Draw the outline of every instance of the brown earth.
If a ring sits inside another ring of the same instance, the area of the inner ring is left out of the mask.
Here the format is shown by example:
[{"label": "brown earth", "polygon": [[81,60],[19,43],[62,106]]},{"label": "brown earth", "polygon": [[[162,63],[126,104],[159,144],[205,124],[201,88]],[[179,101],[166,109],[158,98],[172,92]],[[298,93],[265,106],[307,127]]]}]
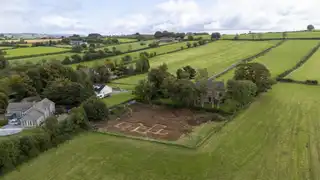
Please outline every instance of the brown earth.
[{"label": "brown earth", "polygon": [[129,135],[152,138],[156,139],[167,140],[173,141],[178,139],[184,134],[190,133],[193,127],[212,120],[212,113],[195,112],[188,109],[171,109],[166,107],[150,105],[142,104],[135,104],[130,106],[132,113],[126,113],[120,118],[107,122],[101,123],[97,123],[96,126],[100,131],[107,131],[112,132],[123,133]]}]

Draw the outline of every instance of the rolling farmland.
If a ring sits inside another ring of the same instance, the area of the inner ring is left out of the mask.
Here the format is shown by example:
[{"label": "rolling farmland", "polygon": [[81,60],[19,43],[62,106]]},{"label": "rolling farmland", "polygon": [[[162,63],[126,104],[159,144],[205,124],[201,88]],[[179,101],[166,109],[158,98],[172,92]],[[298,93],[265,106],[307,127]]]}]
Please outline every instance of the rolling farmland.
[{"label": "rolling farmland", "polygon": [[70,179],[90,179],[94,180],[103,179],[134,179],[138,180],[151,179],[155,180],[172,179],[178,180],[219,179],[243,179],[250,180],[263,179],[267,180],[274,179],[288,180],[297,179],[320,179],[320,174],[318,170],[320,166],[319,157],[320,145],[319,135],[320,122],[315,120],[320,116],[320,112],[315,107],[319,107],[320,97],[318,93],[320,87],[289,84],[278,84],[269,92],[261,96],[244,112],[239,115],[219,132],[213,136],[199,150],[191,150],[149,142],[115,137],[101,134],[87,133],[81,135],[55,149],[49,150],[37,158],[19,167],[19,171],[14,171],[4,176],[3,180],[26,179],[30,180],[49,179],[61,180]]},{"label": "rolling farmland", "polygon": [[[175,43],[168,45],[162,46],[155,48],[148,49],[135,52],[123,54],[124,55],[114,56],[109,58],[105,58],[99,59],[92,61],[79,63],[81,64],[89,67],[92,66],[99,64],[103,64],[106,59],[114,60],[119,60],[123,57],[127,55],[131,55],[134,60],[138,58],[141,52],[146,52],[151,53],[155,52],[158,54],[166,53],[171,51],[178,50],[183,46],[186,48],[186,42],[183,42],[179,43]],[[75,67],[79,64],[73,64],[72,67]]]},{"label": "rolling farmland", "polygon": [[[151,59],[150,62],[151,67],[155,67],[159,66],[164,63],[168,64],[169,72],[175,74],[176,70],[184,66],[189,65],[195,68],[207,68],[210,77],[211,76],[222,71],[236,62],[242,59],[253,55],[277,43],[279,41],[265,42],[245,42],[223,41],[219,41],[207,45],[203,47],[197,48],[157,57]],[[122,79],[120,79],[113,82],[120,83],[133,84],[144,78],[145,76],[140,75],[136,76]]]},{"label": "rolling farmland", "polygon": [[309,80],[315,80],[320,81],[320,75],[319,71],[320,61],[320,50],[318,50],[308,61],[296,70],[289,74],[286,78],[290,78],[296,80],[302,81]]},{"label": "rolling farmland", "polygon": [[49,47],[31,47],[29,48],[19,48],[10,50],[6,50],[7,54],[6,57],[22,56],[27,55],[32,55],[48,53],[53,53],[66,51],[67,50],[63,48]]},{"label": "rolling farmland", "polygon": [[[320,31],[316,31],[308,32],[310,31],[307,31],[303,32],[287,32],[287,38],[320,38]],[[282,39],[283,37],[283,33],[281,32],[270,32],[266,33],[261,33],[261,39],[274,39],[274,38],[278,39]],[[260,38],[257,32],[252,32],[254,33],[253,34],[240,34],[239,37],[239,39],[253,39],[253,35],[254,34],[255,38],[256,39],[260,39]],[[225,39],[232,39],[236,36],[234,35],[223,35],[222,38]]]},{"label": "rolling farmland", "polygon": [[[291,40],[293,41],[288,40],[278,47],[272,50],[268,53],[263,56],[252,61],[252,62],[256,62],[264,64],[270,71],[272,76],[275,77],[286,70],[295,66],[300,59],[309,53],[310,50],[318,44],[318,41],[312,40],[303,40],[299,41]],[[234,71],[232,70],[226,74],[219,78],[219,79],[223,79],[225,80],[230,79],[233,77]]]},{"label": "rolling farmland", "polygon": [[[126,52],[128,51],[140,49],[148,47],[149,44],[153,42],[152,40],[148,41],[145,41],[129,43],[116,45],[111,45],[96,49],[99,50],[105,50],[103,49],[107,48],[111,51],[114,46],[117,50],[123,51],[121,52]],[[140,44],[143,43],[143,45]]]},{"label": "rolling farmland", "polygon": [[23,63],[27,63],[25,62],[32,63],[37,63],[42,61],[43,60],[49,61],[52,60],[62,61],[66,56],[70,56],[69,57],[75,54],[78,54],[76,53],[64,53],[60,54],[50,55],[34,57],[28,58],[16,59],[9,62],[12,63],[19,63],[17,64]]}]

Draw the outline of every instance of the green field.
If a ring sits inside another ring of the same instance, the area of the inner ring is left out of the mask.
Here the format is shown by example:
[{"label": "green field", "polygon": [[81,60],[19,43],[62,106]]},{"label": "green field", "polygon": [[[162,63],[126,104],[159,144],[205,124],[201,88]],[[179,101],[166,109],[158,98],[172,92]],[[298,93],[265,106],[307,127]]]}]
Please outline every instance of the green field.
[{"label": "green field", "polygon": [[10,50],[6,50],[7,54],[6,57],[22,56],[27,55],[32,55],[48,53],[52,53],[66,51],[66,49],[65,48],[47,47],[31,47],[29,48],[19,48]]},{"label": "green field", "polygon": [[[169,72],[174,74],[178,68],[182,68],[184,66],[189,65],[195,68],[207,68],[210,77],[211,76],[222,71],[233,64],[242,59],[253,55],[273,45],[279,41],[262,42],[236,41],[219,41],[212,43],[208,44],[202,47],[191,49],[175,53],[156,57],[151,59],[150,62],[151,67],[157,67],[164,63],[168,64]],[[142,75],[120,79],[113,82],[119,83],[133,84],[146,77]]]},{"label": "green field", "polygon": [[19,63],[17,64],[29,62],[33,63],[37,63],[42,61],[43,60],[49,61],[51,60],[55,60],[62,61],[66,56],[70,56],[69,57],[75,54],[78,54],[76,53],[62,53],[64,54],[59,54],[51,55],[41,56],[29,58],[17,59],[10,61],[10,63]]},{"label": "green field", "polygon": [[105,50],[103,49],[107,48],[112,51],[113,46],[114,47],[118,50],[122,51],[123,52],[131,51],[132,50],[136,50],[148,47],[149,44],[153,42],[152,40],[148,41],[143,41],[144,45],[141,45],[142,42],[136,42],[123,44],[115,45],[111,45],[109,46],[96,49],[97,50]]},{"label": "green field", "polygon": [[[310,32],[306,31],[303,31],[299,32],[287,32],[287,38],[320,38],[320,31],[314,31]],[[269,32],[267,33],[262,33],[261,39],[278,38],[283,38],[283,33],[281,32]],[[239,39],[253,39],[252,34],[248,34],[248,33],[246,34],[241,34],[239,35]],[[236,36],[234,35],[223,35],[222,38],[225,39],[232,39]],[[258,33],[253,32],[255,35],[255,39],[260,39],[260,37],[256,34],[260,34]]]},{"label": "green field", "polygon": [[291,79],[303,81],[308,80],[316,80],[320,81],[320,75],[319,71],[320,61],[320,50],[318,50],[307,62],[287,76],[286,78],[291,78]]},{"label": "green field", "polygon": [[134,98],[134,95],[130,92],[125,93],[114,94],[110,97],[105,98],[104,97],[103,102],[109,107],[120,104],[124,102]]},{"label": "green field", "polygon": [[122,43],[133,42],[137,41],[137,39],[123,38],[118,38],[119,42]]},{"label": "green field", "polygon": [[113,88],[120,88],[126,90],[134,90],[135,86],[132,85],[122,84],[108,83],[107,85]]},{"label": "green field", "polygon": [[0,46],[0,50],[3,49],[9,49],[14,47],[6,46]]},{"label": "green field", "polygon": [[125,179],[144,180],[211,180],[215,179],[228,180],[285,180],[320,179],[320,162],[319,158],[320,146],[319,133],[320,123],[318,119],[320,112],[317,108],[320,101],[319,91],[320,87],[289,84],[278,84],[269,92],[260,97],[245,111],[240,114],[219,132],[215,134],[201,147],[197,150],[190,150],[148,142],[92,133],[83,134],[55,149],[49,150],[33,160],[21,166],[15,171],[4,176],[3,180],[41,180],[45,179],[66,180],[77,180],[84,179],[97,180],[106,179],[121,180]]},{"label": "green field", "polygon": [[[310,40],[303,40],[299,41],[293,40],[288,40],[278,47],[272,50],[268,53],[261,57],[256,59],[251,62],[258,62],[264,64],[270,71],[272,76],[275,77],[296,65],[298,61],[300,61],[302,57],[303,57],[309,53],[309,51],[318,44],[318,41]],[[225,80],[230,79],[233,77],[234,71],[231,71],[226,74],[219,78],[219,79],[223,79]]]},{"label": "green field", "polygon": [[[180,49],[182,45],[183,46],[186,48],[186,43],[188,42],[183,42],[179,43],[176,43],[164,46],[161,46],[157,48],[153,48],[139,51],[136,52],[128,53],[121,55],[108,58],[104,58],[95,60],[93,61],[79,63],[81,64],[89,67],[97,65],[102,64],[104,63],[106,59],[112,60],[116,61],[116,60],[120,61],[123,56],[129,55],[135,60],[138,58],[141,52],[146,52],[151,53],[155,52],[158,54],[164,53]],[[77,64],[70,65],[75,68],[78,64]]]}]

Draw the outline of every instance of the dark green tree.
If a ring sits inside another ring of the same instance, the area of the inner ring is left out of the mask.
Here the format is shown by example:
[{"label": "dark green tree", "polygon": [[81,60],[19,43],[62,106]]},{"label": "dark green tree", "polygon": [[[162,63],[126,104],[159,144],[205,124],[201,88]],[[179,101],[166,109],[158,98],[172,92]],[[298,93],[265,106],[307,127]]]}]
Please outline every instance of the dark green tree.
[{"label": "dark green tree", "polygon": [[87,117],[89,121],[99,121],[108,119],[109,110],[108,109],[105,103],[99,99],[93,96],[85,101],[82,105],[86,113]]},{"label": "dark green tree", "polygon": [[274,83],[275,82],[271,79],[271,75],[269,71],[263,64],[257,63],[246,63],[248,64],[243,64],[239,65],[236,69],[235,74],[233,79],[236,80],[247,80],[251,81],[256,84],[258,89],[257,91],[258,93],[262,92],[266,92],[269,89],[271,89],[271,87]]}]

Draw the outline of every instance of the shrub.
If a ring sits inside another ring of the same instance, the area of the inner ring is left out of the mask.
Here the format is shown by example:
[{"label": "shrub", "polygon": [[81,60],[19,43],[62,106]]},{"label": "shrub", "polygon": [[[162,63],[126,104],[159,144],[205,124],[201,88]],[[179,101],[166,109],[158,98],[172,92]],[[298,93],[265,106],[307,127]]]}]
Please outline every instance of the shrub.
[{"label": "shrub", "polygon": [[220,107],[221,110],[227,113],[231,113],[232,114],[238,111],[239,110],[241,105],[240,104],[240,103],[235,100],[231,99],[227,99]]},{"label": "shrub", "polygon": [[238,80],[240,81],[233,80],[229,80],[227,83],[227,90],[226,97],[227,99],[231,99],[236,101],[242,106],[244,106],[252,102],[257,92],[257,87],[252,81],[244,80]]},{"label": "shrub", "polygon": [[307,80],[306,79],[305,84],[317,85],[318,83],[318,81],[316,80]]},{"label": "shrub", "polygon": [[84,110],[86,114],[89,121],[97,121],[104,120],[108,118],[108,113],[109,111],[105,103],[99,99],[95,97],[91,97],[82,104]]}]

